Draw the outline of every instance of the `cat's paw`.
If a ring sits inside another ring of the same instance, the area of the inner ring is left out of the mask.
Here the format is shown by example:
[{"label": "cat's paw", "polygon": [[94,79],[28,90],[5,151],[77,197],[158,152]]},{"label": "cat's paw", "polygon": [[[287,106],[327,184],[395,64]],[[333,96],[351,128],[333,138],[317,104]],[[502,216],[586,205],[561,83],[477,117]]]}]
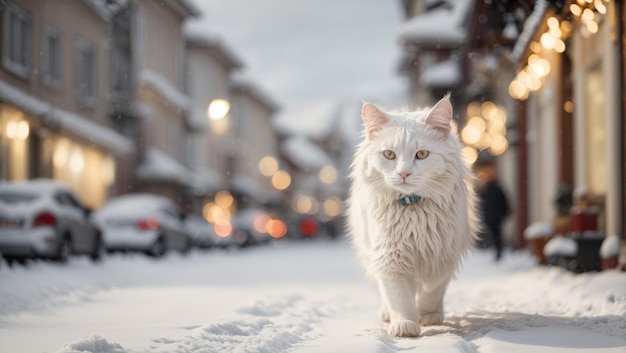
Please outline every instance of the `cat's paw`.
[{"label": "cat's paw", "polygon": [[420,324],[424,326],[436,325],[440,325],[444,322],[443,321],[444,318],[442,313],[424,313],[420,315],[420,321],[419,319]]},{"label": "cat's paw", "polygon": [[385,322],[389,322],[390,320],[390,314],[388,309],[384,306],[382,306],[379,310],[379,317],[381,321]]},{"label": "cat's paw", "polygon": [[408,320],[400,320],[396,321],[392,321],[389,325],[388,334],[392,336],[403,337],[415,337],[419,336],[420,332],[420,326],[416,322]]}]

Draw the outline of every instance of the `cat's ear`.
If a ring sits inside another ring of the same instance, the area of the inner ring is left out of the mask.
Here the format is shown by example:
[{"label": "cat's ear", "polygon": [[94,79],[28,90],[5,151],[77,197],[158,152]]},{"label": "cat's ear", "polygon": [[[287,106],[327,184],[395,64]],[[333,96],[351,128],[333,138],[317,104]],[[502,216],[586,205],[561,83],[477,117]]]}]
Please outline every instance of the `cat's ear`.
[{"label": "cat's ear", "polygon": [[366,135],[368,139],[372,139],[374,133],[380,130],[388,121],[388,119],[382,111],[372,104],[368,103],[365,103],[362,108],[362,115],[364,122],[366,130]]},{"label": "cat's ear", "polygon": [[451,130],[451,123],[453,111],[452,110],[452,106],[450,102],[450,94],[448,94],[435,104],[429,113],[426,120],[426,124],[437,131],[441,132],[446,137],[450,134]]}]

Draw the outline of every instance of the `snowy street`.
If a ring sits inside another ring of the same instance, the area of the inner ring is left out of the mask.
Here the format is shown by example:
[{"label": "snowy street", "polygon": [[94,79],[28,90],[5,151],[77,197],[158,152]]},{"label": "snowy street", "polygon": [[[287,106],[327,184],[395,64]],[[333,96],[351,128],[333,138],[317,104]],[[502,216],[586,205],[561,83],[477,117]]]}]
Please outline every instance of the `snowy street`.
[{"label": "snowy street", "polygon": [[377,320],[379,301],[375,288],[366,282],[347,243],[339,242],[278,243],[241,251],[195,251],[185,257],[174,253],[159,261],[142,256],[114,255],[95,265],[83,258],[72,259],[67,266],[39,262],[23,268],[0,268],[0,352],[80,352],[103,353],[143,352],[444,352],[626,352],[626,273],[612,271],[576,275],[558,268],[541,268],[525,253],[506,253],[503,262],[493,263],[491,252],[475,252],[466,260],[457,280],[453,281],[446,296],[445,325],[422,328],[422,337],[415,339],[393,338],[385,333],[386,325]]}]

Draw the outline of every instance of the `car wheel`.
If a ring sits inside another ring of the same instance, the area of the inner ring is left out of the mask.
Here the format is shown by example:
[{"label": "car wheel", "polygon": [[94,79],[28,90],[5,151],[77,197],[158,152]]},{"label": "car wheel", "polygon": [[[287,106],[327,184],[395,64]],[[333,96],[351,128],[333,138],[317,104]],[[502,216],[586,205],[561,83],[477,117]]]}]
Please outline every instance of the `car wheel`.
[{"label": "car wheel", "polygon": [[160,257],[164,255],[166,251],[165,244],[165,243],[162,237],[159,237],[152,245],[148,252],[149,255],[155,257]]},{"label": "car wheel", "polygon": [[97,263],[101,261],[104,255],[105,251],[104,244],[102,240],[102,237],[100,232],[97,233],[94,245],[94,248],[91,254],[90,253],[90,258],[92,262]]},{"label": "car wheel", "polygon": [[59,243],[56,255],[54,256],[54,260],[61,263],[65,263],[69,259],[71,252],[71,245],[70,241],[69,236],[65,235],[61,239],[60,243]]}]

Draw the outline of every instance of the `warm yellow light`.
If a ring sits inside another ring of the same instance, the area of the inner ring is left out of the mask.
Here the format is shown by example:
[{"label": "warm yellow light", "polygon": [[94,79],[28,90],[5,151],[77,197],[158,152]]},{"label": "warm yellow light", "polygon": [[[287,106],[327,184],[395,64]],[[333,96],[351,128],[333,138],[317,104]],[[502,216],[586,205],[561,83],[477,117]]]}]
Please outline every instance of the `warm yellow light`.
[{"label": "warm yellow light", "polygon": [[484,118],[489,119],[489,117],[493,112],[496,107],[496,106],[493,102],[489,101],[485,101],[481,106],[481,113]]},{"label": "warm yellow light", "polygon": [[77,174],[82,172],[84,168],[84,157],[81,148],[77,146],[74,146],[70,153],[69,162],[69,168],[72,173],[76,173]]},{"label": "warm yellow light", "polygon": [[468,164],[472,164],[476,161],[478,157],[478,153],[476,149],[472,147],[468,146],[466,146],[462,148],[462,155],[465,160]]},{"label": "warm yellow light", "polygon": [[563,106],[564,111],[568,113],[573,113],[574,109],[574,103],[571,101],[566,101]]},{"label": "warm yellow light", "polygon": [[330,165],[326,165],[320,169],[319,176],[320,180],[324,183],[326,184],[330,184],[334,183],[337,179],[338,173],[337,169],[334,166]]},{"label": "warm yellow light", "polygon": [[24,120],[22,120],[17,123],[16,131],[16,135],[17,139],[22,140],[24,140],[28,138],[30,130],[28,123]]},{"label": "warm yellow light", "polygon": [[476,126],[472,125],[467,125],[462,129],[461,133],[461,137],[464,143],[471,145],[472,145],[478,142],[480,138],[482,131],[479,130]]},{"label": "warm yellow light", "polygon": [[486,123],[484,119],[480,117],[472,117],[467,123],[468,126],[473,126],[477,130],[482,133],[486,128]]},{"label": "warm yellow light", "polygon": [[525,100],[528,96],[528,89],[520,80],[516,79],[509,84],[509,86],[508,90],[511,97],[516,99]]},{"label": "warm yellow light", "polygon": [[18,134],[18,123],[15,121],[10,121],[7,123],[6,130],[6,135],[9,139],[13,139],[17,138]]},{"label": "warm yellow light", "polygon": [[595,0],[594,2],[594,6],[597,11],[601,14],[606,14],[607,10],[607,9],[602,0]]},{"label": "warm yellow light", "polygon": [[586,27],[588,31],[592,34],[594,34],[598,32],[599,28],[597,23],[593,21],[590,21],[586,23]]},{"label": "warm yellow light", "polygon": [[310,197],[305,195],[301,195],[294,198],[294,200],[292,206],[295,211],[302,214],[307,214],[305,213],[311,212],[310,211],[312,207],[312,202]]},{"label": "warm yellow light", "polygon": [[322,207],[324,212],[328,217],[332,218],[337,216],[342,213],[343,207],[343,201],[338,197],[334,196],[325,200]]},{"label": "warm yellow light", "polygon": [[576,4],[571,4],[570,7],[570,11],[573,15],[578,16],[579,16],[582,14],[582,10],[580,6]]},{"label": "warm yellow light", "polygon": [[287,233],[287,227],[285,223],[283,221],[275,219],[272,219],[267,222],[267,231],[272,238],[278,239],[283,238]]},{"label": "warm yellow light", "polygon": [[102,175],[104,184],[108,186],[112,185],[115,180],[115,164],[114,159],[108,156],[106,157],[105,157],[102,163]]},{"label": "warm yellow light", "polygon": [[231,213],[230,211],[219,206],[213,203],[207,203],[203,208],[203,215],[206,220],[211,223],[217,222],[218,220],[223,219],[229,220],[231,217]]},{"label": "warm yellow light", "polygon": [[234,201],[234,199],[230,192],[226,190],[223,190],[216,193],[215,198],[215,203],[220,207],[224,209],[227,209],[233,205]]},{"label": "warm yellow light", "polygon": [[493,155],[497,156],[503,154],[508,148],[508,142],[504,136],[498,135],[497,136],[493,136],[491,143],[489,147],[489,152]]},{"label": "warm yellow light", "polygon": [[53,163],[55,167],[60,169],[65,168],[68,162],[69,158],[70,143],[67,139],[63,138],[58,140],[54,149],[53,159]]},{"label": "warm yellow light", "polygon": [[264,156],[259,162],[258,166],[259,172],[263,175],[268,177],[273,175],[277,171],[279,166],[277,161],[274,157],[270,156]]},{"label": "warm yellow light", "polygon": [[572,29],[572,25],[570,21],[565,20],[561,22],[560,26],[561,32],[562,32],[564,36],[568,36]]},{"label": "warm yellow light", "polygon": [[559,27],[555,27],[557,28],[550,28],[548,33],[556,39],[560,39],[562,36],[563,35]]},{"label": "warm yellow light", "polygon": [[534,60],[529,60],[529,70],[534,74],[539,77],[544,77],[548,75],[550,71],[550,65],[548,61],[548,60],[542,58],[538,58]]},{"label": "warm yellow light", "polygon": [[551,34],[546,32],[541,35],[540,40],[541,45],[546,49],[551,50],[549,49],[553,49],[554,45],[555,39]]},{"label": "warm yellow light", "polygon": [[565,44],[561,39],[557,39],[555,42],[554,49],[557,53],[562,53],[564,52],[566,48]]},{"label": "warm yellow light", "polygon": [[555,28],[558,29],[559,27],[559,23],[558,19],[554,17],[551,17],[547,19],[547,23],[549,28],[551,29]]},{"label": "warm yellow light", "polygon": [[481,110],[480,106],[477,102],[473,102],[469,104],[467,108],[467,116],[471,116],[469,117],[476,116],[480,116],[481,112]]},{"label": "warm yellow light", "polygon": [[290,186],[291,182],[291,177],[287,171],[282,170],[278,170],[272,177],[272,184],[276,189],[281,191],[286,189]]},{"label": "warm yellow light", "polygon": [[232,232],[232,226],[229,220],[225,219],[220,219],[215,222],[214,229],[215,233],[220,237],[228,237]]},{"label": "warm yellow light", "polygon": [[481,134],[478,141],[476,142],[474,146],[479,149],[482,150],[487,149],[491,144],[492,139],[490,135],[486,133],[482,133],[484,134]]},{"label": "warm yellow light", "polygon": [[213,99],[209,105],[207,110],[209,118],[212,120],[218,120],[222,119],[226,117],[230,110],[230,104],[227,100],[223,99]]},{"label": "warm yellow light", "polygon": [[594,20],[595,16],[594,12],[590,9],[589,8],[585,8],[582,13],[581,18],[583,21],[584,22],[590,22]]},{"label": "warm yellow light", "polygon": [[489,122],[489,124],[488,131],[491,136],[500,135],[504,135],[506,132],[506,125],[504,121],[493,120]]},{"label": "warm yellow light", "polygon": [[253,222],[253,226],[256,231],[260,233],[264,233],[267,232],[267,224],[271,219],[268,215],[264,214],[261,214],[256,217],[255,218]]},{"label": "warm yellow light", "polygon": [[532,52],[537,53],[541,52],[541,46],[538,42],[534,41],[530,43],[529,48],[530,48]]}]

